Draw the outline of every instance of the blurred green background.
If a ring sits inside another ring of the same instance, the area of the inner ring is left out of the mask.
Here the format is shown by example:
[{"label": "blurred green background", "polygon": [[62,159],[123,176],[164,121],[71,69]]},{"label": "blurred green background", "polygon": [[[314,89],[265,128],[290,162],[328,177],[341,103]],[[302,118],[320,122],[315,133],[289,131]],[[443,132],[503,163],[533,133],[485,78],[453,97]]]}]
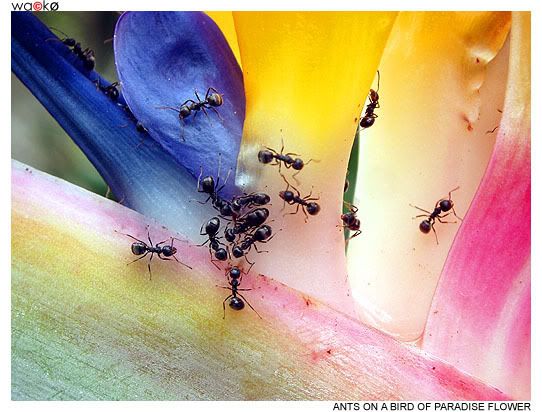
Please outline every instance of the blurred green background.
[{"label": "blurred green background", "polygon": [[[12,90],[11,96],[12,150],[12,158],[102,195],[105,195],[107,188],[106,184],[85,156],[53,118],[20,81],[12,74],[11,82]],[[40,12],[35,15],[47,25],[63,31],[70,37],[77,39],[84,48],[89,47],[96,51],[96,71],[109,80],[113,81],[117,79],[113,55],[113,45],[111,41],[103,42],[112,38],[116,21],[120,14],[116,12]],[[62,34],[56,34],[62,39]]]}]

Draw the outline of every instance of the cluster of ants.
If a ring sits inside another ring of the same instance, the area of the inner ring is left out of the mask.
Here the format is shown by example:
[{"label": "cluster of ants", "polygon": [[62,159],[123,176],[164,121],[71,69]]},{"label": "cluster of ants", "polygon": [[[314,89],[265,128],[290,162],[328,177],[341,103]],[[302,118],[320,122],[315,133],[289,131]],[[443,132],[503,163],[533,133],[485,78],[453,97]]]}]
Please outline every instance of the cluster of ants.
[{"label": "cluster of ants", "polygon": [[[258,249],[258,244],[265,244],[274,237],[273,231],[267,220],[269,216],[269,209],[265,207],[271,200],[270,196],[263,192],[239,195],[227,200],[219,194],[225,186],[230,173],[220,186],[220,166],[216,181],[213,176],[198,177],[197,192],[207,194],[207,199],[203,203],[210,201],[217,214],[201,226],[200,235],[208,237],[200,246],[208,245],[211,262],[220,269],[217,263],[233,259],[244,258],[249,265],[248,273],[254,264],[246,257],[253,247],[257,253],[267,252]],[[281,172],[282,166],[297,171],[292,176],[297,183],[296,176],[312,159],[305,163],[296,153],[284,153],[284,142],[279,153],[268,147],[258,152],[258,159],[261,164],[278,165],[279,173],[286,184],[286,188],[278,193],[284,204],[295,205],[295,211],[286,214],[297,214],[301,208],[307,222],[309,215],[313,216],[319,214],[320,206],[316,201],[320,198],[312,198],[312,190],[308,195],[303,197],[298,189],[291,184]],[[124,234],[132,239],[131,252],[138,257],[128,264],[134,263],[150,255],[148,263],[149,279],[152,279],[151,263],[154,255],[163,260],[174,260],[190,269],[191,267],[176,258],[177,249],[173,244],[174,240],[181,240],[173,237],[168,240],[153,244],[147,227],[147,242],[136,238],[129,234]],[[211,109],[221,118],[217,108],[224,104],[223,96],[214,87],[208,87],[203,101],[195,90],[196,100],[187,99],[178,108],[166,106],[156,107],[177,112],[180,121],[185,125],[185,119],[192,115],[195,117],[201,111],[207,116],[206,109]],[[242,310],[246,304],[261,318],[254,308],[240,292],[252,290],[240,288],[243,273],[239,266],[230,264],[225,270],[228,286],[223,287],[231,292],[223,301],[224,318],[226,301],[232,310]],[[420,232],[427,233],[432,229],[439,244],[434,225],[437,220],[442,223],[454,223],[441,220],[450,214],[450,210],[460,219],[455,212],[451,194],[456,188],[449,192],[449,199],[440,199],[432,212],[413,206],[426,213],[415,217],[428,217],[419,224]],[[147,129],[134,115],[122,99],[119,82],[102,85],[99,78],[93,81],[97,88],[118,105],[122,107],[135,124],[136,130],[141,133],[148,133]],[[63,39],[53,38],[48,40],[60,41],[74,53],[87,71],[92,72],[97,64],[94,50],[87,48],[83,49],[82,44],[58,30],[53,28],[65,35]],[[377,90],[370,89],[368,96],[369,102],[359,123],[360,128],[364,129],[373,126],[378,115],[373,112],[379,107],[379,93],[380,74],[378,70],[378,85]],[[345,202],[349,212],[340,215],[342,227],[354,232],[346,241],[359,235],[361,223],[357,215],[358,207]],[[345,180],[344,192],[348,190],[348,180]],[[221,233],[222,220],[227,223]],[[184,141],[183,133],[180,139]]]},{"label": "cluster of ants", "polygon": [[[45,40],[48,41],[59,41],[71,50],[79,59],[82,63],[83,67],[86,71],[91,72],[95,69],[96,63],[96,56],[94,50],[87,48],[83,49],[81,43],[70,37],[65,33],[58,29],[51,27],[50,29],[54,30],[62,34],[65,38],[59,39],[55,37]],[[140,133],[148,133],[148,131],[145,127],[136,117],[122,98],[120,90],[120,83],[117,81],[107,85],[102,85],[99,77],[91,82],[95,83],[96,88],[102,92],[125,111],[130,119],[135,123],[136,130]]]}]

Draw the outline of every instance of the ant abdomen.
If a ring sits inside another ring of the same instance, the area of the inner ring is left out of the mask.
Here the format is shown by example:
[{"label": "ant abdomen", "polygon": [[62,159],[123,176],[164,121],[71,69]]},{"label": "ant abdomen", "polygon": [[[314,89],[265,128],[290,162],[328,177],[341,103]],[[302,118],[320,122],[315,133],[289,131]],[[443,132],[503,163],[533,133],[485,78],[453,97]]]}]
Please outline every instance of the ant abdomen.
[{"label": "ant abdomen", "polygon": [[131,250],[134,255],[140,255],[144,254],[147,250],[147,246],[145,243],[141,242],[133,242],[131,246]]}]

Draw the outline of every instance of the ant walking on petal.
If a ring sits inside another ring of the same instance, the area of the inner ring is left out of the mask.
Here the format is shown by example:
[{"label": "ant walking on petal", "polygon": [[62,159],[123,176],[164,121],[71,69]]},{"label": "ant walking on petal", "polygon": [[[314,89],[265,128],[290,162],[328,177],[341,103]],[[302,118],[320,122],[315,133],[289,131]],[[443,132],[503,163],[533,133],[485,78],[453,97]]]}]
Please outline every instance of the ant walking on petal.
[{"label": "ant walking on petal", "polygon": [[[178,116],[183,125],[185,124],[185,119],[194,113],[194,119],[199,111],[201,111],[207,116],[206,108],[214,111],[221,120],[222,118],[216,108],[223,104],[223,95],[218,92],[215,88],[209,87],[203,100],[202,101],[197,91],[195,91],[196,101],[189,99],[185,101],[177,108],[166,106],[159,106],[158,109],[167,109],[172,110],[178,113]],[[185,142],[184,133],[181,133],[181,140]]]},{"label": "ant walking on petal", "polygon": [[245,303],[257,314],[260,319],[263,319],[259,314],[244,296],[238,292],[243,291],[248,291],[253,290],[248,288],[239,288],[242,280],[242,272],[236,265],[225,270],[228,281],[229,287],[223,286],[221,287],[231,291],[231,294],[224,299],[223,304],[223,319],[225,319],[225,314],[226,312],[225,305],[229,298],[229,307],[234,310],[239,311],[245,308]]},{"label": "ant walking on petal", "polygon": [[149,280],[152,280],[151,263],[155,253],[161,260],[174,260],[192,270],[192,267],[178,260],[175,255],[177,252],[177,248],[173,244],[174,239],[181,241],[183,240],[171,237],[171,245],[160,246],[168,241],[166,240],[162,241],[153,246],[152,239],[151,241],[148,225],[147,228],[147,233],[148,243],[136,238],[132,235],[123,233],[115,230],[116,233],[119,233],[129,237],[136,241],[131,244],[131,251],[134,255],[140,256],[126,265],[129,265],[144,258],[150,253],[150,258],[148,262]]},{"label": "ant walking on petal", "polygon": [[[437,234],[434,228],[434,223],[435,225],[437,219],[441,223],[457,223],[457,221],[452,222],[448,221],[443,221],[442,218],[444,218],[452,213],[460,220],[464,220],[456,214],[454,207],[454,203],[451,197],[451,193],[459,189],[459,186],[450,191],[447,199],[443,198],[437,201],[434,208],[433,213],[426,210],[410,204],[410,206],[415,208],[426,213],[424,214],[418,215],[412,218],[415,219],[421,217],[428,217],[420,223],[419,228],[422,233],[427,234],[431,230],[433,230],[436,240],[438,246],[439,243]],[[447,213],[443,215],[440,213]]]},{"label": "ant walking on petal", "polygon": [[375,123],[375,119],[379,116],[374,113],[375,108],[380,108],[379,101],[379,96],[378,92],[379,90],[380,74],[378,70],[377,71],[378,81],[377,90],[370,89],[369,96],[368,94],[369,99],[369,103],[366,108],[364,116],[360,119],[360,127],[365,128],[369,128]]},{"label": "ant walking on petal", "polygon": [[360,220],[357,216],[358,209],[356,206],[346,202],[344,202],[348,208],[349,212],[341,215],[341,219],[343,223],[343,227],[355,232],[354,234],[349,237],[346,241],[347,242],[362,233],[360,229],[361,224]]},{"label": "ant walking on petal", "polygon": [[[281,173],[281,176],[287,184],[286,190],[279,192],[279,197],[286,203],[292,205],[297,204],[295,212],[287,213],[288,214],[297,214],[300,207],[305,215],[305,222],[307,222],[308,217],[307,213],[310,215],[317,215],[321,209],[319,204],[313,201],[320,199],[311,197],[312,195],[312,191],[306,196],[302,198],[300,193],[298,189],[291,185]],[[291,187],[296,193],[288,189]]]}]

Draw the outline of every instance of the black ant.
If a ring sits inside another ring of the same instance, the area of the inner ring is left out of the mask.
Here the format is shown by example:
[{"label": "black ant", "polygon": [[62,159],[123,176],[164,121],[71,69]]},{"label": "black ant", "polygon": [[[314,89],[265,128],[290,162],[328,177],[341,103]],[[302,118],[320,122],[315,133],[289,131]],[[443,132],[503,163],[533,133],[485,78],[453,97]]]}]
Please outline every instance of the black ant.
[{"label": "black ant", "polygon": [[245,208],[247,208],[258,205],[262,206],[270,202],[270,197],[268,194],[261,192],[257,193],[253,193],[248,195],[238,196],[234,197],[231,203],[231,208],[236,212],[238,212]]},{"label": "black ant", "polygon": [[78,44],[76,40],[73,38],[68,37],[67,34],[60,30],[53,27],[50,27],[50,29],[58,32],[65,36],[63,39],[52,38],[45,40],[48,41],[59,41],[65,45],[70,48],[72,48]]},{"label": "black ant", "polygon": [[149,276],[150,274],[149,280],[152,280],[151,263],[155,253],[162,260],[173,260],[171,258],[190,269],[192,269],[192,267],[178,260],[176,256],[177,250],[173,245],[174,239],[179,240],[179,239],[171,237],[171,245],[159,246],[162,244],[167,242],[167,240],[160,242],[153,246],[148,227],[147,228],[148,240],[149,244],[128,234],[122,233],[115,230],[116,233],[119,233],[129,237],[136,241],[131,246],[131,250],[133,254],[140,257],[127,264],[128,265],[142,259],[150,253],[151,255],[148,264]]},{"label": "black ant", "polygon": [[[309,195],[302,198],[299,190],[290,184],[282,174],[281,176],[287,184],[286,190],[279,192],[279,197],[286,203],[291,204],[289,205],[297,204],[296,212],[286,213],[289,214],[297,214],[301,205],[302,210],[305,215],[305,220],[306,222],[308,217],[307,213],[310,215],[317,215],[321,209],[318,203],[314,202],[314,200],[319,200],[319,198],[312,198],[312,190]],[[291,187],[295,190],[296,194],[292,191],[288,190]]]},{"label": "black ant", "polygon": [[349,209],[349,213],[341,214],[341,219],[343,223],[343,227],[348,229],[351,231],[355,231],[355,233],[349,237],[346,241],[348,241],[362,233],[360,229],[361,224],[359,219],[357,216],[358,208],[355,206],[346,202],[345,203]]},{"label": "black ant", "polygon": [[248,212],[244,215],[240,217],[236,220],[233,228],[226,228],[224,233],[227,241],[231,242],[235,242],[236,235],[240,234],[245,233],[252,229],[255,229],[261,225],[266,221],[269,216],[269,210],[266,208],[257,208],[253,210]]},{"label": "black ant", "polygon": [[269,242],[274,236],[272,233],[272,228],[268,225],[262,225],[252,234],[247,235],[240,243],[232,248],[232,253],[234,257],[239,258],[244,256],[249,264],[253,265],[254,264],[247,259],[246,255],[251,249],[253,245],[257,252],[258,253],[267,253],[267,251],[259,251],[257,247],[256,242],[265,243]]},{"label": "black ant", "polygon": [[[454,222],[440,220],[450,214],[445,212],[450,212],[450,209],[458,219],[462,221],[463,219],[458,216],[455,211],[454,207],[454,203],[451,197],[451,193],[459,189],[459,186],[450,191],[448,199],[444,198],[437,201],[433,213],[413,205],[409,205],[415,208],[426,213],[421,215],[415,216],[413,219],[421,217],[428,217],[420,223],[419,228],[422,233],[427,234],[432,229],[434,233],[436,238],[437,245],[439,244],[437,234],[434,228],[434,225],[437,219],[441,223],[457,223],[456,221]],[[442,212],[447,214],[441,215]]]},{"label": "black ant", "polygon": [[55,38],[48,39],[45,41],[59,41],[71,49],[73,53],[77,55],[83,62],[85,68],[90,71],[95,68],[95,52],[91,49],[87,48],[83,51],[81,44],[74,39],[67,36],[67,34],[58,29],[51,27],[51,29],[57,31],[65,36],[64,40]]},{"label": "black ant", "polygon": [[212,251],[216,252],[215,253],[215,258],[220,261],[225,261],[228,257],[228,253],[226,249],[220,246],[223,244],[219,241],[220,238],[216,236],[220,228],[220,220],[216,217],[212,217],[200,230],[200,235],[207,235],[208,239],[203,243],[198,246],[203,246],[209,242],[209,253],[211,256],[211,262],[217,267],[212,258]]},{"label": "black ant", "polygon": [[[159,109],[169,109],[177,112],[180,120],[184,125],[184,119],[190,116],[194,111],[194,119],[200,110],[207,116],[206,109],[212,109],[220,119],[221,117],[216,108],[223,104],[223,95],[218,92],[215,88],[209,87],[206,93],[204,100],[201,99],[197,91],[194,92],[197,99],[197,102],[191,99],[187,100],[180,105],[179,109],[173,107],[165,106],[156,107]],[[184,135],[181,135],[181,138],[184,142]]]},{"label": "black ant", "polygon": [[238,267],[234,266],[226,269],[226,275],[228,279],[229,288],[222,286],[222,288],[230,290],[231,294],[224,299],[223,304],[223,319],[225,319],[225,303],[229,298],[229,305],[231,309],[238,311],[244,309],[245,303],[257,314],[260,319],[262,318],[256,310],[252,306],[244,296],[239,293],[239,291],[249,291],[253,289],[243,289],[239,288],[242,280],[242,272]]},{"label": "black ant", "polygon": [[370,89],[369,96],[369,103],[366,108],[364,116],[360,119],[360,127],[365,128],[369,128],[375,123],[375,119],[379,116],[374,113],[375,108],[380,108],[379,101],[379,93],[378,95],[380,76],[379,71],[377,71],[378,81],[377,90]]},{"label": "black ant", "polygon": [[298,154],[292,153],[288,153],[284,154],[284,143],[281,137],[281,149],[280,153],[279,153],[273,149],[268,147],[264,150],[260,150],[258,154],[258,161],[264,164],[279,165],[279,174],[283,163],[286,168],[292,168],[297,171],[293,176],[294,178],[304,166],[308,164],[312,161],[317,161],[312,159],[305,163],[300,157],[295,158],[291,156],[299,156]]},{"label": "black ant", "polygon": [[100,81],[99,79],[93,82],[99,90],[101,90],[104,94],[110,98],[115,101],[119,98],[120,94],[118,87],[121,85],[118,81],[112,83],[108,86],[101,86]]},{"label": "black ant", "polygon": [[230,202],[219,196],[220,191],[224,188],[231,173],[231,168],[228,172],[223,184],[219,188],[220,180],[221,158],[219,153],[219,161],[217,179],[215,183],[213,176],[207,176],[202,179],[203,169],[201,166],[197,184],[197,192],[202,193],[206,193],[209,197],[203,202],[198,202],[205,205],[211,198],[213,207],[220,212],[221,216],[233,216],[233,211]]}]

